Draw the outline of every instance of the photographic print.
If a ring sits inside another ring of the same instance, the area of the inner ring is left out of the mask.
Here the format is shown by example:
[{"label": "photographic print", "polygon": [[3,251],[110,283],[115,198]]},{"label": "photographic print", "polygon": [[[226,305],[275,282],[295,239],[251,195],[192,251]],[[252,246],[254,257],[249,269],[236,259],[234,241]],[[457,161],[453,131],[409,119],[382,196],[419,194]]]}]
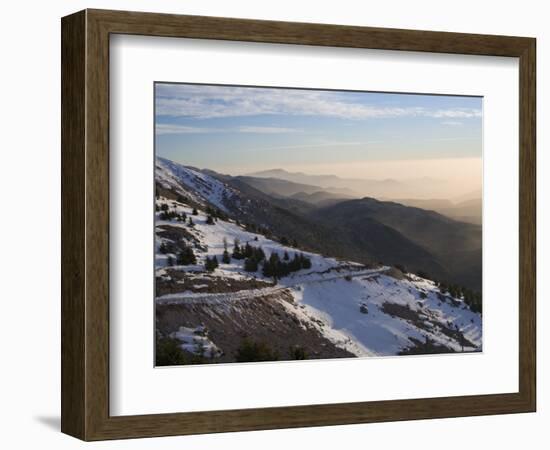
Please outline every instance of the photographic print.
[{"label": "photographic print", "polygon": [[156,82],[155,87],[155,261],[155,366],[161,366],[482,352],[482,97]]}]

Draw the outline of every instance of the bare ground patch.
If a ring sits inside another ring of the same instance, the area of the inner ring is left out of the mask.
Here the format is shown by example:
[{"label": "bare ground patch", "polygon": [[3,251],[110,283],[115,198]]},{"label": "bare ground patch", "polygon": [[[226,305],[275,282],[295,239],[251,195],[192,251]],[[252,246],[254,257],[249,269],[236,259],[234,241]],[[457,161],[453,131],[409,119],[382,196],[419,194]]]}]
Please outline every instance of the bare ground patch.
[{"label": "bare ground patch", "polygon": [[160,231],[156,231],[157,236],[167,239],[176,243],[183,240],[187,241],[187,243],[191,243],[196,244],[200,243],[198,239],[189,231],[182,227],[178,227],[170,225],[159,225],[156,227],[160,229]]},{"label": "bare ground patch", "polygon": [[260,289],[273,286],[273,283],[253,278],[239,279],[221,276],[209,276],[203,272],[197,273],[183,271],[175,269],[165,268],[166,276],[156,276],[156,296],[159,296],[187,291],[195,293],[228,293],[246,290]]},{"label": "bare ground patch", "polygon": [[300,347],[310,359],[353,357],[351,353],[336,346],[328,340],[315,328],[306,322],[302,322],[284,307],[281,301],[293,302],[292,294],[284,291],[279,293],[223,304],[181,304],[156,305],[156,320],[157,330],[163,335],[167,335],[176,330],[181,326],[194,327],[201,325],[206,327],[210,338],[223,352],[223,356],[207,361],[212,363],[221,362],[235,362],[235,355],[245,340],[261,343],[269,347],[279,360],[292,360],[291,348]]}]

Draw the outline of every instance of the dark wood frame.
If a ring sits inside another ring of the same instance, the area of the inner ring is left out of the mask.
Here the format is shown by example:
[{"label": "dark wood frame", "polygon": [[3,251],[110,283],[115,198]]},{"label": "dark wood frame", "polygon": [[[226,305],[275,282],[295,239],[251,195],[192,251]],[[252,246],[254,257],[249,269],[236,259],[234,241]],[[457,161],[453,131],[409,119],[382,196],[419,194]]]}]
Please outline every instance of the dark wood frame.
[{"label": "dark wood frame", "polygon": [[[85,440],[93,440],[253,430],[510,413],[536,411],[536,271],[535,250],[536,236],[535,171],[536,167],[535,82],[536,40],[532,38],[344,26],[99,10],[87,10],[62,18],[62,390],[62,431]],[[254,409],[113,417],[109,415],[109,76],[109,36],[116,33],[127,34],[360,48],[519,57],[520,93],[519,109],[520,125],[519,153],[520,173],[519,344],[519,393],[299,406]]]}]

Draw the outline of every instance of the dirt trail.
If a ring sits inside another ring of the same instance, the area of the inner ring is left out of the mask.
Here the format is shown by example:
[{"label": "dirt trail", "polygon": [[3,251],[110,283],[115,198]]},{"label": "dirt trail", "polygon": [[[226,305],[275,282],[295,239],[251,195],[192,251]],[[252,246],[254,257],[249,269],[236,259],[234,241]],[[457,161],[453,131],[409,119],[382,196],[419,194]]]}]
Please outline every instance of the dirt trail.
[{"label": "dirt trail", "polygon": [[349,277],[350,278],[362,277],[369,278],[376,277],[390,269],[384,267],[383,269],[362,271],[350,272],[333,276],[314,279],[308,279],[282,285],[274,286],[258,289],[252,289],[226,293],[197,293],[187,292],[168,294],[155,298],[156,304],[163,305],[183,303],[190,304],[218,304],[237,301],[252,299],[278,293],[297,286],[332,281]]}]

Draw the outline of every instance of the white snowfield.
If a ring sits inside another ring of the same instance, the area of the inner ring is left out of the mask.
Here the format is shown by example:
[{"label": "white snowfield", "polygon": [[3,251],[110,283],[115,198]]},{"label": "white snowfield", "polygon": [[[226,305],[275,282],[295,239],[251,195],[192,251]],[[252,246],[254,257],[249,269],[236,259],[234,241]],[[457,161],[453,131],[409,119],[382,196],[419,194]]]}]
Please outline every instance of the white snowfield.
[{"label": "white snowfield", "polygon": [[237,196],[235,190],[213,177],[203,173],[198,170],[177,164],[171,161],[158,157],[156,159],[156,180],[160,181],[163,186],[167,188],[171,188],[194,201],[203,204],[206,202],[226,212],[225,200],[230,199]]},{"label": "white snowfield", "polygon": [[[161,197],[156,199],[157,205],[168,204],[171,211],[187,214],[194,221],[194,226],[178,221],[162,221],[157,211],[156,228],[159,232],[163,225],[183,228],[200,242],[202,249],[194,248],[198,264],[185,266],[174,265],[170,268],[187,272],[189,281],[183,281],[181,292],[156,297],[158,304],[189,303],[200,303],[229,306],[236,303],[270,295],[273,301],[278,301],[305,326],[313,327],[334,344],[358,356],[378,356],[395,355],[419,343],[446,347],[455,351],[478,351],[482,349],[482,316],[478,313],[472,312],[462,299],[452,297],[448,294],[442,294],[433,282],[408,273],[400,279],[393,277],[389,267],[367,269],[362,265],[292,248],[258,234],[249,232],[232,221],[216,220],[213,225],[206,223],[207,215],[200,209],[197,215],[192,215],[192,208],[182,203]],[[312,264],[310,269],[297,271],[279,280],[274,286],[223,293],[196,292],[201,281],[192,281],[196,277],[217,277],[221,279],[273,281],[261,274],[261,266],[255,274],[244,271],[243,260],[232,259],[228,265],[221,262],[226,243],[230,255],[236,242],[263,248],[267,258],[274,251],[282,258],[286,251],[291,259],[297,251],[310,258]],[[217,184],[207,180],[214,188],[203,191],[194,186],[193,194],[199,193],[201,205],[211,203],[223,210],[223,198],[235,194],[222,183],[216,180]],[[200,184],[201,177],[189,174],[188,168],[182,173],[175,170],[183,166],[167,167],[162,159],[156,177],[176,183],[183,177],[189,183]],[[159,247],[165,239],[156,234],[156,277],[169,277],[165,268],[169,257],[176,259],[176,255],[159,253]],[[206,257],[217,257],[220,266],[210,275],[203,269]],[[293,304],[276,296],[284,290],[292,295]]]}]

